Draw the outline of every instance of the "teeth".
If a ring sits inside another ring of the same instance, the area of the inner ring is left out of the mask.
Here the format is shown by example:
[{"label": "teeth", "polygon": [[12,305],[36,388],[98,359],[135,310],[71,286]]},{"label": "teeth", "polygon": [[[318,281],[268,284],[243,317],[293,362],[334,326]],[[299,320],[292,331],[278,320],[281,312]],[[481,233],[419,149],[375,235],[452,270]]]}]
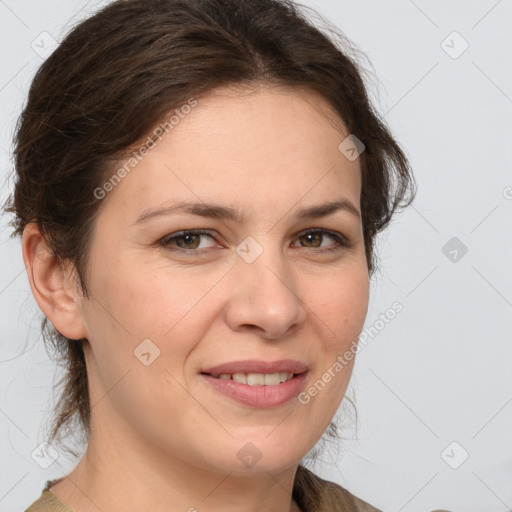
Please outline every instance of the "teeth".
[{"label": "teeth", "polygon": [[246,373],[222,374],[218,378],[225,379],[232,379],[236,382],[253,386],[260,385],[277,385],[293,378],[293,372],[289,373],[285,372],[278,372],[280,373],[264,374],[252,373],[244,374]]},{"label": "teeth", "polygon": [[286,372],[279,372],[280,379],[280,383],[284,382],[293,378],[294,374],[293,372],[288,373]]}]

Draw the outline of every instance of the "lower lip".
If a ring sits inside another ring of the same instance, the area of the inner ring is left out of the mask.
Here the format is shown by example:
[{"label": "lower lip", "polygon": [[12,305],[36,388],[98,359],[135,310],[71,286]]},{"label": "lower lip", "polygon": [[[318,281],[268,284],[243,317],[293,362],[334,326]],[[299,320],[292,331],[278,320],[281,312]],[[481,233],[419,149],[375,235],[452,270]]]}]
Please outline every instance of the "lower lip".
[{"label": "lower lip", "polygon": [[204,379],[213,386],[216,390],[242,404],[257,408],[267,408],[281,405],[286,403],[298,395],[302,390],[308,372],[304,372],[285,382],[275,385],[263,386],[265,385],[251,385],[239,383],[231,379],[224,379],[216,378],[206,374],[200,374]]}]

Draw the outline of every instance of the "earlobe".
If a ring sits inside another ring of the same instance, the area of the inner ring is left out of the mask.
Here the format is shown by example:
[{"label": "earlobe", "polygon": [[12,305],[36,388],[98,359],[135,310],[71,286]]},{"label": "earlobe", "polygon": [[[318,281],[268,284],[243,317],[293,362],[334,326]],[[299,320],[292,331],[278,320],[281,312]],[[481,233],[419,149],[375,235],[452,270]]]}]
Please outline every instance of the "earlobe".
[{"label": "earlobe", "polygon": [[85,339],[87,335],[81,314],[82,298],[74,278],[74,267],[70,262],[64,268],[53,255],[36,223],[28,223],[24,230],[22,240],[22,254],[32,292],[40,308],[57,330],[64,336],[71,339]]}]

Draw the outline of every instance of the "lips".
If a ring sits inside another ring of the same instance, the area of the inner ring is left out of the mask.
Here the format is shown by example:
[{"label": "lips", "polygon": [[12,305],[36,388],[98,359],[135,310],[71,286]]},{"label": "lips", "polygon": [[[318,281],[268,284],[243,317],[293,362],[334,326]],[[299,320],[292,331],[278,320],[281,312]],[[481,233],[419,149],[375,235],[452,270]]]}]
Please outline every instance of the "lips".
[{"label": "lips", "polygon": [[267,374],[284,372],[288,373],[301,374],[308,371],[308,366],[299,361],[289,359],[269,362],[260,360],[252,359],[254,360],[242,360],[229,362],[203,369],[200,373],[208,374],[217,377],[222,374],[247,373],[260,373]]},{"label": "lips", "polygon": [[275,407],[283,406],[292,402],[305,388],[308,372],[304,372],[284,382],[276,385],[251,385],[237,382],[231,379],[226,379],[216,378],[207,374],[201,374],[200,378],[208,387],[210,391],[213,390],[215,395],[219,394],[243,405],[259,409],[267,409]]}]

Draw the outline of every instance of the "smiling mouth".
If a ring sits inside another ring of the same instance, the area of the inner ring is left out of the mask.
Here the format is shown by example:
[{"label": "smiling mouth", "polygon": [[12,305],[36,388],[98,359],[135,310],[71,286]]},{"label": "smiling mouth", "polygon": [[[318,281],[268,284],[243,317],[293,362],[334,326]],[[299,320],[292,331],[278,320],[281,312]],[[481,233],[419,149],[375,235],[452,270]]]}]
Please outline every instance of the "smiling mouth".
[{"label": "smiling mouth", "polygon": [[[199,373],[203,380],[215,391],[245,406],[257,409],[265,409],[282,406],[292,401],[305,387],[309,372],[300,368],[297,373],[287,372],[259,373],[226,373],[216,374],[225,368],[212,369],[212,373],[204,372]],[[236,368],[230,368],[231,372]]]},{"label": "smiling mouth", "polygon": [[202,375],[206,375],[217,379],[232,380],[240,384],[245,384],[251,386],[273,386],[281,384],[295,378],[298,374],[290,372],[279,372],[266,374],[258,373],[233,373],[235,374],[226,373],[215,375],[203,372]]}]

